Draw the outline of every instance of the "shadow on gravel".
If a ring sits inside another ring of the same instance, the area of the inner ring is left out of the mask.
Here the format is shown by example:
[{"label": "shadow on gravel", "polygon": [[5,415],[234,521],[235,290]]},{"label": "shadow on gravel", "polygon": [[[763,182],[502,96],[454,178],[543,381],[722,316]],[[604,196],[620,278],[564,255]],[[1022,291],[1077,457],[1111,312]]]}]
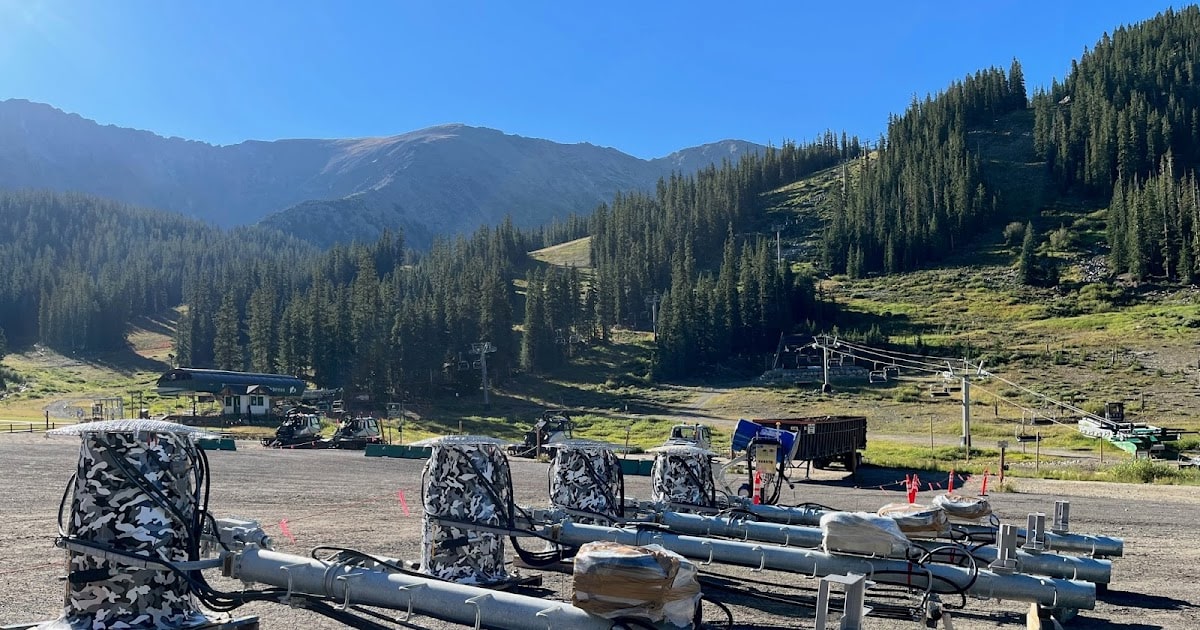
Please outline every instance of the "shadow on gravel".
[{"label": "shadow on gravel", "polygon": [[[853,488],[880,488],[901,490],[905,479],[911,475],[916,475],[920,480],[922,493],[930,491],[929,484],[933,484],[934,489],[944,490],[948,481],[948,473],[937,471],[882,467],[864,464],[853,473],[847,472],[844,477],[833,479],[805,479],[805,472],[801,469],[789,470],[789,475],[792,482],[819,486]],[[955,487],[960,488],[972,479],[972,475],[965,473],[955,473]],[[835,466],[830,468],[831,471],[844,469]]]},{"label": "shadow on gravel", "polygon": [[1162,630],[1164,626],[1158,625],[1135,623],[1125,624],[1102,619],[1095,619],[1081,615],[1063,625],[1068,628],[1074,625],[1079,625],[1086,624],[1086,628],[1090,630]]},{"label": "shadow on gravel", "polygon": [[[741,624],[735,623],[734,625],[728,626],[728,630],[794,630],[795,626],[789,626],[765,625],[757,623],[751,624]],[[725,628],[726,626],[721,626],[709,625],[706,620],[706,627],[718,627]]]},{"label": "shadow on gravel", "polygon": [[[1083,611],[1079,615],[1064,623],[1063,627],[1069,630],[1073,627],[1084,628],[1091,630],[1161,630],[1164,626],[1138,623],[1127,624],[1113,622],[1108,620],[1091,618]],[[984,612],[965,610],[950,610],[953,619],[968,619],[992,622],[998,626],[1010,624],[1025,628],[1026,615],[1022,613],[1000,612]],[[1137,594],[1127,593],[1123,595],[1135,596]]]},{"label": "shadow on gravel", "polygon": [[[1179,610],[1196,608],[1196,604],[1186,601],[1164,596],[1122,591],[1109,590],[1097,593],[1097,599],[1111,605],[1145,608],[1155,610]],[[1114,625],[1103,627],[1127,628],[1152,627],[1138,625],[1134,626]]]}]

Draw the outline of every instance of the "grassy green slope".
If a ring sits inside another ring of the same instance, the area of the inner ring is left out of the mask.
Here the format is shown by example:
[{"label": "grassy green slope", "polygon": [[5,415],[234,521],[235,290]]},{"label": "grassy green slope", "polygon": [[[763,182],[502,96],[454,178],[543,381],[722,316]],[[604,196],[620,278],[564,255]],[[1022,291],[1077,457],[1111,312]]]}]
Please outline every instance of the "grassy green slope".
[{"label": "grassy green slope", "polygon": [[529,254],[532,259],[548,264],[566,267],[588,268],[592,267],[590,248],[590,236],[534,251]]}]

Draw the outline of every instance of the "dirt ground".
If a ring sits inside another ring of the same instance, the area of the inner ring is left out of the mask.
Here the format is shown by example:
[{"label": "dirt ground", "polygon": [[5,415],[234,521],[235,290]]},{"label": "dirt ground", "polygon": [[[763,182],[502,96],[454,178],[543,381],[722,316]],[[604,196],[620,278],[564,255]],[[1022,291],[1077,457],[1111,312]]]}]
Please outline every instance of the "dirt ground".
[{"label": "dirt ground", "polygon": [[[264,524],[280,551],[306,556],[314,545],[329,544],[351,546],[374,554],[416,560],[419,556],[420,530],[419,504],[422,461],[368,458],[357,452],[323,451],[275,451],[244,443],[238,452],[211,452],[213,494],[212,509],[215,515],[253,518]],[[1200,544],[1196,540],[1200,493],[1190,488],[1021,480],[1015,482],[1017,492],[992,495],[993,506],[1006,522],[1022,523],[1030,511],[1052,511],[1055,499],[1071,499],[1072,530],[1125,538],[1125,557],[1115,559],[1113,585],[1102,594],[1095,610],[1083,611],[1066,628],[1099,629],[1200,628]],[[56,618],[62,606],[64,553],[53,546],[59,499],[76,462],[78,439],[24,434],[0,435],[0,625]],[[811,501],[852,510],[872,510],[903,497],[898,487],[878,488],[904,477],[904,471],[866,467],[856,482],[830,470],[783,492],[784,503]],[[709,589],[708,595],[731,602],[735,628],[812,628],[812,609],[777,603],[758,603]],[[1024,626],[1026,604],[969,599],[967,609],[953,616],[957,630]],[[342,628],[308,611],[257,603],[239,611],[260,616],[264,628]],[[516,497],[523,506],[547,506],[546,465],[528,460],[512,460]],[[749,585],[761,591],[796,594],[780,585],[800,585],[800,594],[814,597],[817,581],[770,571],[760,573],[715,565],[709,568],[736,581],[759,580],[773,586]],[[570,599],[570,575],[547,573],[539,596]],[[919,627],[921,623],[868,617],[867,629]],[[648,478],[629,477],[626,484],[629,496],[648,497]],[[706,604],[705,617],[724,628],[722,612]],[[418,616],[415,627],[459,627]],[[874,592],[868,590],[868,601],[897,602]],[[280,521],[286,519],[293,542],[281,530]]]}]

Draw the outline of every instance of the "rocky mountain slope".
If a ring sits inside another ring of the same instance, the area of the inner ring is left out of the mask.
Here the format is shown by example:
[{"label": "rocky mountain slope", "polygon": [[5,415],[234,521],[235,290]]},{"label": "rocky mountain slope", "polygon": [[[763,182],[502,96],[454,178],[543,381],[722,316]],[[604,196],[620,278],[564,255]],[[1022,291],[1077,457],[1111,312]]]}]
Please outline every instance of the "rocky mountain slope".
[{"label": "rocky mountain slope", "polygon": [[150,132],[103,125],[43,104],[11,99],[0,103],[0,188],[30,188],[83,192],[128,203],[179,212],[224,226],[261,223],[317,243],[371,239],[385,228],[404,228],[417,245],[437,235],[462,233],[511,215],[518,226],[533,226],[570,213],[586,213],[618,191],[652,187],[658,178],[675,170],[689,172],[763,148],[744,141],[725,141],[682,150],[656,160],[643,160],[616,150],[584,143],[567,145],[458,124],[437,126],[394,136],[358,139],[249,141],[226,147],[156,135]]}]

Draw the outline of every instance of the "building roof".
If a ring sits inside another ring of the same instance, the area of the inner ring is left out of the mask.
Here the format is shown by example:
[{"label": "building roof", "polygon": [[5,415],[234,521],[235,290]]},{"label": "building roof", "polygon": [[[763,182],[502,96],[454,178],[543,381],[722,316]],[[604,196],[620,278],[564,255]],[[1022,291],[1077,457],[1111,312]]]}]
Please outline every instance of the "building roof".
[{"label": "building roof", "polygon": [[306,386],[304,380],[288,375],[255,373],[189,368],[174,368],[160,376],[155,387],[159,395],[175,395],[199,393],[219,394],[226,389],[243,392],[252,387],[266,388],[271,395],[285,397],[300,397]]}]

